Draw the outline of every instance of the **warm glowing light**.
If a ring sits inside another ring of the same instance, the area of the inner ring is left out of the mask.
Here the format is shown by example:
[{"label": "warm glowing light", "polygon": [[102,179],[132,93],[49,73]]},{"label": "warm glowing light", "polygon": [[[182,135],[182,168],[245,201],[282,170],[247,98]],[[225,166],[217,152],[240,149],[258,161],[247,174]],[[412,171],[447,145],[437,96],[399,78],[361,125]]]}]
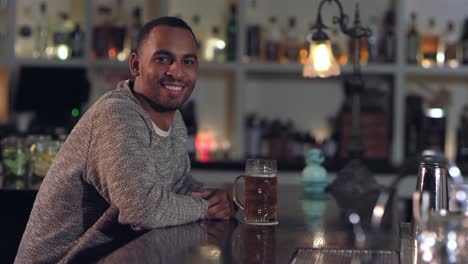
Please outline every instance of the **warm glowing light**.
[{"label": "warm glowing light", "polygon": [[195,146],[197,153],[197,159],[203,162],[206,162],[210,160],[210,153],[211,153],[217,149],[217,143],[214,134],[211,132],[200,132],[196,135],[195,142]]},{"label": "warm glowing light", "polygon": [[113,58],[117,56],[117,48],[110,48],[108,51],[108,56],[111,58]]},{"label": "warm glowing light", "polygon": [[331,50],[331,42],[328,40],[324,42],[317,42],[312,41],[309,48],[309,57],[304,65],[303,72],[303,76],[313,78],[317,77],[324,78],[332,76],[340,75],[340,68]]},{"label": "warm glowing light", "polygon": [[119,52],[117,56],[117,60],[122,62],[125,61],[128,55],[124,52]]},{"label": "warm glowing light", "polygon": [[327,53],[327,48],[325,44],[319,44],[313,51],[314,61],[313,59],[313,64],[314,66],[317,71],[324,71],[328,70],[331,66],[331,64],[328,52]]},{"label": "warm glowing light", "polygon": [[69,49],[67,45],[62,44],[57,47],[57,57],[62,60],[66,60],[69,56]]},{"label": "warm glowing light", "polygon": [[217,40],[215,43],[216,48],[219,49],[224,49],[226,45],[224,41],[222,40]]}]

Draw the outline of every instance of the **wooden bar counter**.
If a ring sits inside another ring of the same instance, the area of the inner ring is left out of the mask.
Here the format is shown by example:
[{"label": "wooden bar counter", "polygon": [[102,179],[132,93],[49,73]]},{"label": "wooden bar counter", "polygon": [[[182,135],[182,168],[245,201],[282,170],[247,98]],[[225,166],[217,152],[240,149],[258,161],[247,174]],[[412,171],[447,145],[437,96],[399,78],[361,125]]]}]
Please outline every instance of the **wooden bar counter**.
[{"label": "wooden bar counter", "polygon": [[[278,225],[270,226],[247,225],[236,219],[242,219],[240,211],[235,219],[228,221],[200,221],[185,225],[151,230],[144,233],[136,233],[125,227],[120,231],[103,235],[103,245],[97,248],[91,248],[76,258],[76,262],[123,263],[272,263],[404,263],[410,259],[402,254],[408,254],[409,250],[402,250],[402,231],[400,222],[388,224],[381,230],[370,229],[366,211],[356,211],[362,218],[360,226],[353,225],[346,219],[350,212],[339,205],[361,203],[363,210],[367,210],[373,198],[354,200],[348,196],[345,201],[336,199],[328,194],[313,194],[304,192],[302,186],[279,185],[278,196]],[[361,227],[366,240],[358,244],[355,237]],[[228,190],[231,186],[225,186]]]}]

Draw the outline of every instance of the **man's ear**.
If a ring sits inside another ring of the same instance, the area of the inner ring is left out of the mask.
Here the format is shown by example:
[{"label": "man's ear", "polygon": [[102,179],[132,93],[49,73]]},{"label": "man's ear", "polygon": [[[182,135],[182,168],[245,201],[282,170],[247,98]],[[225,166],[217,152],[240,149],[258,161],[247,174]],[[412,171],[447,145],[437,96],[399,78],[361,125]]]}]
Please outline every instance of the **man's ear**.
[{"label": "man's ear", "polygon": [[129,65],[130,71],[133,77],[136,77],[140,75],[140,71],[141,69],[140,64],[140,60],[138,55],[136,52],[132,52],[130,55],[129,60]]}]

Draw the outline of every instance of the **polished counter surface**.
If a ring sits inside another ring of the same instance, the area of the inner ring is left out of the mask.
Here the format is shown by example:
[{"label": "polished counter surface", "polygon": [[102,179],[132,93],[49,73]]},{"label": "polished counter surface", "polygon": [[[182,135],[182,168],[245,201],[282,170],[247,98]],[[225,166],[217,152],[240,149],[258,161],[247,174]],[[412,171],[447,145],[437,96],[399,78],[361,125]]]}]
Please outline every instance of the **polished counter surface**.
[{"label": "polished counter surface", "polygon": [[[337,199],[330,195],[304,192],[301,186],[280,185],[278,192],[278,225],[272,226],[247,225],[235,219],[228,221],[200,221],[186,225],[156,229],[143,233],[135,233],[128,230],[114,236],[112,242],[78,256],[77,261],[97,261],[101,263],[324,263],[327,259],[336,263],[350,263],[358,258],[366,263],[399,263],[401,247],[400,223],[394,223],[395,217],[389,217],[390,221],[380,230],[369,228],[369,209],[375,198],[372,194],[354,197],[341,197]],[[348,205],[355,205],[351,211],[360,215],[362,219],[359,226],[353,225],[346,219],[350,212]],[[356,240],[356,228],[361,229],[366,239],[360,242]],[[236,218],[241,220],[241,211]]]}]

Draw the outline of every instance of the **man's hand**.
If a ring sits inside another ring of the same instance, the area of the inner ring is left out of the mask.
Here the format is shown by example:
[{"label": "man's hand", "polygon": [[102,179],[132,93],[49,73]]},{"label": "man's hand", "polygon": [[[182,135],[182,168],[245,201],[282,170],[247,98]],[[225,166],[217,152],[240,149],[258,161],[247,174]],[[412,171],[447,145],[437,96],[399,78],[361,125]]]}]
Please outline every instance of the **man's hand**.
[{"label": "man's hand", "polygon": [[199,192],[192,192],[192,197],[197,197],[202,198],[208,201],[208,210],[206,214],[201,219],[229,219],[234,216],[235,212],[233,201],[226,191],[219,189],[204,189]]}]

